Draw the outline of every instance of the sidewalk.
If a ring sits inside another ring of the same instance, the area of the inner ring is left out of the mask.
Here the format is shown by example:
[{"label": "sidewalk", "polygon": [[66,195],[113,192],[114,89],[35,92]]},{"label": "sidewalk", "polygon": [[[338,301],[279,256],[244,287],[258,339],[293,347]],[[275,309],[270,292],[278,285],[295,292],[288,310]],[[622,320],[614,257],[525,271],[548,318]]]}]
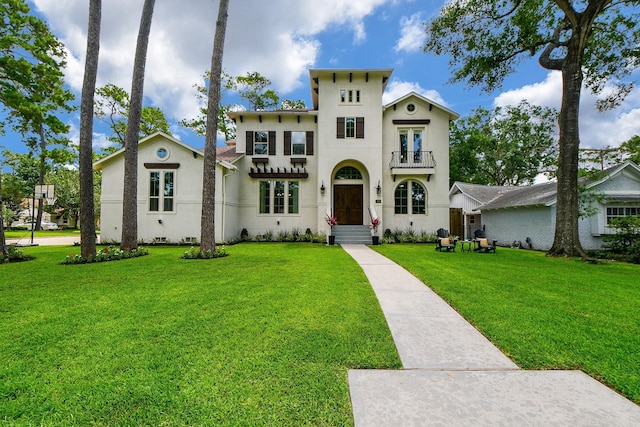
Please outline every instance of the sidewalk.
[{"label": "sidewalk", "polygon": [[[68,245],[72,245],[75,243],[80,243],[80,236],[53,236],[49,237],[35,237],[33,240],[34,245],[43,246]],[[19,246],[31,246],[31,238],[29,234],[28,236],[18,239],[6,239],[6,244],[15,244]],[[96,239],[96,243],[100,243],[100,236],[98,235]]]},{"label": "sidewalk", "polygon": [[424,426],[431,425],[456,426],[640,426],[640,407],[580,371],[522,371],[437,295],[403,268],[364,245],[343,245],[344,249],[361,265],[377,296],[395,342],[404,370],[350,370],[348,375],[355,427],[382,426]]}]

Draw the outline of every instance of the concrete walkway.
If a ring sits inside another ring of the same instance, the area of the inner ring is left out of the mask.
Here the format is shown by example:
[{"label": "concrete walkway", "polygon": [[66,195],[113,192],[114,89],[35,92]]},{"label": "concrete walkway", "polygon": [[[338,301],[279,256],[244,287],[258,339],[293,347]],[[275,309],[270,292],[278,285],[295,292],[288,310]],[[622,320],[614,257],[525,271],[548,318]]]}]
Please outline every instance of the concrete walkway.
[{"label": "concrete walkway", "polygon": [[[33,241],[34,245],[43,246],[73,245],[80,243],[80,236],[54,236],[56,235],[48,237],[34,237]],[[14,244],[20,246],[30,246],[31,240],[30,234],[20,239],[6,239],[7,244]],[[96,239],[96,243],[100,243],[99,234]]]},{"label": "concrete walkway", "polygon": [[350,370],[348,375],[355,427],[384,426],[573,426],[640,426],[640,407],[580,371],[522,371],[445,302],[419,280],[395,263],[364,245],[343,245],[344,249],[361,265],[376,294],[386,318],[405,370]]}]

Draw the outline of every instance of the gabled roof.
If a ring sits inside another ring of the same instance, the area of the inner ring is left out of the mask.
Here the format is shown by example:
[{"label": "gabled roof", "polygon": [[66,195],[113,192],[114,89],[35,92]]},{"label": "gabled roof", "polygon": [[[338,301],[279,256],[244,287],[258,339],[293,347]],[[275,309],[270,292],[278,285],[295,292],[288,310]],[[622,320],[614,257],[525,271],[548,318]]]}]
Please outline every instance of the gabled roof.
[{"label": "gabled roof", "polygon": [[450,120],[455,120],[461,116],[457,113],[419,94],[413,91],[393,101],[388,104],[383,106],[383,111],[409,98],[417,98],[422,101],[426,103],[431,107],[435,107],[445,112],[449,115]]},{"label": "gabled roof", "polygon": [[489,202],[502,195],[507,192],[518,189],[520,187],[494,186],[465,183],[456,181],[452,186],[449,193],[449,197],[459,193],[463,194],[480,204],[484,204]]},{"label": "gabled roof", "polygon": [[596,186],[613,178],[621,173],[625,170],[635,175],[640,181],[640,167],[631,160],[624,161],[626,162],[615,165],[604,170],[598,178],[588,183],[587,186],[589,188]]},{"label": "gabled roof", "polygon": [[[192,147],[186,144],[172,136],[160,131],[158,131],[139,140],[138,145],[143,145],[156,138],[161,137],[193,153],[194,157],[204,157],[204,153],[200,150]],[[232,163],[244,155],[235,153],[235,145],[231,146],[217,148],[216,153],[218,155],[221,149],[225,154],[220,158],[216,162],[227,169],[237,169]],[[125,148],[122,148],[93,163],[93,169],[97,170],[101,170],[104,164],[124,155]]]},{"label": "gabled roof", "polygon": [[482,211],[494,209],[509,208],[525,206],[533,206],[540,205],[549,206],[555,202],[556,198],[557,186],[557,182],[548,182],[530,186],[518,187],[512,187],[514,190],[506,192],[500,196],[489,202],[480,206],[477,210],[482,210]]},{"label": "gabled roof", "polygon": [[[556,203],[557,189],[557,182],[548,182],[546,183],[523,187],[513,187],[515,191],[510,191],[480,206],[477,210],[486,210],[530,206],[550,206]],[[640,167],[633,162],[629,160],[604,170],[596,180],[582,180],[582,184],[588,188],[592,188],[612,179],[625,171],[634,174],[640,182]],[[630,194],[626,191],[621,194],[612,194],[617,199],[623,199],[626,197],[635,200],[639,197],[637,193]]]}]

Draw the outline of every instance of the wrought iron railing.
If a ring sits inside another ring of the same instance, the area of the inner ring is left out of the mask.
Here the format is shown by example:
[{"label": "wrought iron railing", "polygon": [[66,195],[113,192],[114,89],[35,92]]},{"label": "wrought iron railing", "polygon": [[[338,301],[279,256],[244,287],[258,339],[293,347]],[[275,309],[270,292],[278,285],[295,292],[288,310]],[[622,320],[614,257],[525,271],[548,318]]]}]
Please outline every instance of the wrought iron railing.
[{"label": "wrought iron railing", "polygon": [[396,151],[392,153],[392,158],[390,164],[390,168],[435,168],[436,162],[432,151]]}]

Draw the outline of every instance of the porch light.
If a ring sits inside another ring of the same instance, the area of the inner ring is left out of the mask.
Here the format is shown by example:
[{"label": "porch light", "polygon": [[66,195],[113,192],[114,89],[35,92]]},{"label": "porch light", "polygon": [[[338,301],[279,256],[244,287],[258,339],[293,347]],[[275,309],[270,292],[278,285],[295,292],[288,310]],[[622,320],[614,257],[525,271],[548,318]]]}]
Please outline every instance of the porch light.
[{"label": "porch light", "polygon": [[321,194],[324,195],[325,193],[326,188],[325,187],[323,180],[320,187]]},{"label": "porch light", "polygon": [[381,195],[381,184],[379,179],[376,189],[377,195]]}]

